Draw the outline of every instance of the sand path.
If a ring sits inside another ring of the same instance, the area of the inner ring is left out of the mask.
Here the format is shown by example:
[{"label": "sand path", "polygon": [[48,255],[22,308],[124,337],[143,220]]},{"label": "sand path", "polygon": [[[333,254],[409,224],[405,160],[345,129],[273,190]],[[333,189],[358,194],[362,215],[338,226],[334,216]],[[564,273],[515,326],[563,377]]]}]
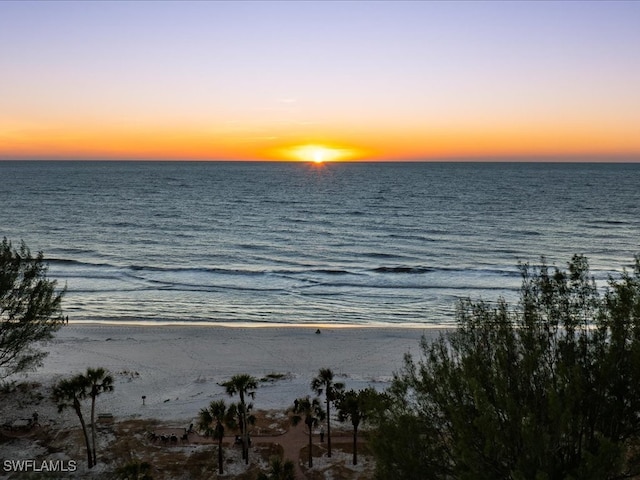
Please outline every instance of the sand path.
[{"label": "sand path", "polygon": [[299,458],[301,449],[308,444],[308,434],[303,425],[300,424],[296,426],[290,426],[288,430],[283,434],[273,436],[255,437],[255,443],[273,443],[282,446],[283,450],[283,456],[284,460],[290,460],[294,463],[295,467],[296,478],[302,480],[306,478],[300,466]]},{"label": "sand path", "polygon": [[[286,460],[291,460],[295,466],[296,479],[304,480],[306,477],[300,466],[300,450],[308,444],[308,434],[304,425],[300,424],[296,426],[290,426],[285,433],[276,435],[255,436],[251,437],[256,444],[265,443],[271,443],[276,445],[280,445],[283,449],[283,458]],[[181,437],[184,433],[184,429],[174,428],[159,428],[154,431],[159,436],[164,435],[168,436],[175,435],[181,444],[185,444]],[[213,439],[209,437],[204,437],[196,433],[190,433],[186,442],[190,444],[207,444],[214,443]],[[231,446],[234,442],[235,437],[225,437],[224,444],[227,447]]]}]

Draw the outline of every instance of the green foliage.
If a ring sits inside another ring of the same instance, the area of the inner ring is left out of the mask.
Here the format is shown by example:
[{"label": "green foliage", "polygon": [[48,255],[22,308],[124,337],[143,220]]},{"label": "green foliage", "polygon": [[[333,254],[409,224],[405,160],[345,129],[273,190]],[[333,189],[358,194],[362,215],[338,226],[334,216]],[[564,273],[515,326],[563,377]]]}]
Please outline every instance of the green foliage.
[{"label": "green foliage", "polygon": [[624,272],[619,280],[611,279],[603,297],[599,294],[584,257],[575,255],[566,272],[543,264],[536,269],[521,265],[522,282],[519,305],[511,307],[501,300],[495,305],[467,300],[460,302],[457,314],[457,328],[430,344],[422,340],[423,357],[416,362],[409,354],[389,393],[392,402],[372,443],[378,462],[378,478],[449,479],[611,479],[639,473],[639,464],[628,453],[629,445],[637,445],[640,428],[640,261],[637,257],[633,274]]},{"label": "green foliage", "polygon": [[[68,408],[73,408],[80,421],[85,442],[87,454],[88,466],[91,469],[96,463],[95,420],[95,408],[96,398],[103,392],[109,392],[113,391],[113,379],[106,369],[100,368],[94,369],[88,368],[86,374],[77,374],[69,378],[63,379],[58,382],[53,386],[51,398],[57,405],[59,413]],[[90,441],[87,427],[82,410],[82,401],[91,397],[91,427],[93,442]]]},{"label": "green foliage", "polygon": [[85,442],[87,455],[88,467],[91,468],[94,466],[91,443],[88,435],[86,423],[82,412],[81,401],[85,399],[88,395],[89,383],[88,379],[80,373],[70,378],[60,380],[53,388],[52,393],[52,399],[57,405],[59,413],[69,407],[73,408],[80,421]]},{"label": "green foliage", "polygon": [[5,237],[0,245],[0,379],[39,366],[46,354],[33,347],[35,343],[51,339],[53,334],[63,323],[61,304],[64,291],[56,290],[56,282],[47,278],[47,266],[41,251],[34,258],[23,241],[19,249],[15,249]]},{"label": "green foliage", "polygon": [[272,457],[270,461],[270,468],[268,473],[264,473],[262,472],[258,474],[257,480],[295,480],[295,464],[290,460],[283,461],[278,457]]},{"label": "green foliage", "polygon": [[218,441],[218,473],[223,475],[223,449],[222,444],[226,426],[230,428],[237,428],[236,420],[238,411],[237,407],[234,403],[228,408],[223,400],[219,400],[210,402],[209,407],[200,411],[198,419],[198,429],[203,432],[205,437],[211,437]]},{"label": "green foliage", "polygon": [[98,368],[88,368],[85,377],[88,387],[88,395],[91,399],[91,421],[92,443],[93,465],[97,463],[96,433],[95,420],[95,411],[96,399],[101,393],[113,391],[113,378],[106,369],[100,367]]},{"label": "green foliage", "polygon": [[338,420],[342,422],[350,421],[353,426],[356,427],[371,418],[375,418],[384,411],[388,403],[388,396],[384,393],[377,392],[373,387],[368,387],[362,390],[356,391],[352,389],[341,393],[336,402],[336,406],[338,411]]},{"label": "green foliage", "polygon": [[336,401],[336,406],[338,410],[338,420],[342,422],[350,421],[353,427],[353,465],[357,465],[357,438],[359,425],[380,412],[386,402],[386,395],[379,393],[370,386],[364,390],[356,391],[352,389],[341,393]]},{"label": "green foliage", "polygon": [[258,387],[258,380],[253,376],[246,374],[238,374],[233,376],[230,380],[221,384],[225,389],[229,396],[239,395],[240,403],[236,405],[236,415],[238,419],[238,424],[242,439],[242,457],[247,465],[249,461],[249,438],[248,425],[254,422],[255,418],[250,413],[253,407],[252,403],[246,404],[246,397],[255,398],[255,391]]},{"label": "green foliage", "polygon": [[285,379],[290,378],[290,374],[277,373],[273,372],[266,375],[260,379],[261,384],[262,383],[272,383],[281,380]]},{"label": "green foliage", "polygon": [[320,368],[318,375],[311,381],[310,388],[318,395],[325,394],[327,429],[327,456],[331,457],[332,453],[331,438],[330,407],[331,403],[335,401],[341,394],[346,386],[341,382],[334,382],[334,374],[331,369],[325,368]]},{"label": "green foliage", "polygon": [[325,414],[318,398],[312,399],[308,396],[302,398],[296,399],[294,406],[289,410],[294,414],[291,418],[293,425],[296,425],[302,421],[309,429],[311,431],[317,426],[319,422],[325,418]]},{"label": "green foliage", "polygon": [[325,417],[324,411],[318,398],[311,399],[309,396],[303,398],[299,398],[294,401],[294,405],[292,409],[290,409],[293,414],[291,418],[292,423],[294,426],[303,421],[307,428],[309,443],[308,465],[311,469],[313,465],[312,448],[312,438],[314,429]]}]

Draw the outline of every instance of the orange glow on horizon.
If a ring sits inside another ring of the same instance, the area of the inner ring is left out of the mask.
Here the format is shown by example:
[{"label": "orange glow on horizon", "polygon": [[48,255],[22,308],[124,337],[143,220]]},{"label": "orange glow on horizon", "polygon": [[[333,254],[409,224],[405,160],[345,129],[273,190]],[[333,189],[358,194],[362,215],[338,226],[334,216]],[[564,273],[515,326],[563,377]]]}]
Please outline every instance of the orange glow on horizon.
[{"label": "orange glow on horizon", "polygon": [[[480,22],[477,2],[190,2],[188,9],[178,2],[0,2],[3,46],[0,86],[0,160],[145,160],[343,162],[392,161],[579,161],[640,161],[640,31],[637,27],[640,2],[515,2],[507,8],[500,2],[485,2]],[[25,38],[24,25],[32,25],[32,34]]]},{"label": "orange glow on horizon", "polygon": [[154,125],[124,126],[85,124],[36,125],[12,124],[0,120],[0,159],[42,159],[169,160],[298,161],[319,163],[345,161],[374,161],[488,159],[546,158],[581,157],[622,158],[626,161],[640,160],[640,144],[633,132],[635,126],[631,124],[615,130],[601,130],[585,125],[576,127],[557,125],[553,128],[541,125],[461,125],[449,128],[422,126],[390,129],[374,126],[351,130],[348,135],[327,129],[320,141],[297,140],[292,131],[288,138],[283,134],[252,138],[228,134],[213,127],[206,128],[199,125]]},{"label": "orange glow on horizon", "polygon": [[318,143],[305,144],[286,147],[277,148],[270,152],[267,152],[267,157],[281,160],[300,161],[311,162],[319,164],[327,162],[343,161],[357,159],[361,159],[364,155],[364,151],[354,148],[339,147]]}]

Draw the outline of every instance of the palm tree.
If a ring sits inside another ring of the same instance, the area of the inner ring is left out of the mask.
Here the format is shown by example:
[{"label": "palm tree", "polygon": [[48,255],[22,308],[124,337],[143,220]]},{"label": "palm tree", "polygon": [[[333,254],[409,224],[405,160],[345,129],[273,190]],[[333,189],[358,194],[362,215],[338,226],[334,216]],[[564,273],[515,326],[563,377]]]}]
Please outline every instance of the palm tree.
[{"label": "palm tree", "polygon": [[303,421],[308,428],[309,443],[308,465],[310,469],[313,465],[312,446],[313,430],[317,425],[319,421],[323,420],[325,414],[318,398],[310,399],[308,395],[307,397],[298,399],[295,401],[292,410],[294,414],[291,419],[294,426]]},{"label": "palm tree", "polygon": [[81,423],[87,451],[88,468],[92,468],[94,465],[90,441],[88,435],[85,421],[82,414],[81,405],[80,401],[87,397],[89,386],[88,379],[84,376],[79,374],[67,379],[63,379],[53,386],[52,399],[57,405],[59,413],[68,407],[72,407],[76,413]]},{"label": "palm tree", "polygon": [[112,392],[114,388],[113,383],[113,377],[103,368],[95,368],[97,369],[87,368],[86,379],[89,385],[89,395],[91,398],[91,423],[92,439],[93,465],[97,464],[96,451],[95,409],[96,398],[103,392]]},{"label": "palm tree", "polygon": [[325,368],[321,368],[318,375],[311,381],[311,389],[318,395],[322,395],[324,390],[326,402],[327,435],[327,456],[331,458],[331,437],[330,414],[330,404],[337,399],[338,395],[344,390],[345,385],[341,382],[334,383],[333,380],[334,375],[331,369]]},{"label": "palm tree", "polygon": [[379,423],[383,415],[390,407],[390,398],[388,394],[384,392],[380,393],[370,386],[365,389],[358,391],[351,390],[342,393],[336,402],[336,406],[338,410],[338,417],[339,421],[344,422],[350,419],[353,427],[353,465],[357,465],[357,442],[358,428],[360,424],[366,421],[374,423]]},{"label": "palm tree", "polygon": [[262,473],[262,472],[258,475],[257,480],[295,480],[295,465],[291,460],[281,461],[283,460],[276,456],[271,458],[270,463],[270,470],[268,474]]},{"label": "palm tree", "polygon": [[243,458],[248,465],[249,444],[248,431],[248,424],[251,420],[249,417],[249,412],[253,406],[252,404],[246,404],[245,396],[255,398],[255,390],[258,386],[258,380],[254,377],[247,374],[236,374],[229,381],[222,384],[226,389],[226,393],[230,396],[239,395],[240,401],[238,407],[238,411],[239,425],[242,439]]},{"label": "palm tree", "polygon": [[336,402],[336,406],[338,410],[338,417],[339,421],[344,422],[350,420],[353,427],[353,465],[357,465],[357,442],[358,428],[361,422],[365,422],[371,413],[372,415],[382,400],[382,395],[371,387],[365,389],[358,391],[351,390],[344,392]]},{"label": "palm tree", "polygon": [[199,415],[198,428],[203,431],[205,437],[211,437],[218,441],[218,471],[221,476],[223,473],[223,455],[222,442],[224,437],[225,425],[231,428],[236,428],[235,416],[235,404],[231,406],[234,408],[228,408],[223,400],[217,401],[212,401],[207,409],[201,409]]}]

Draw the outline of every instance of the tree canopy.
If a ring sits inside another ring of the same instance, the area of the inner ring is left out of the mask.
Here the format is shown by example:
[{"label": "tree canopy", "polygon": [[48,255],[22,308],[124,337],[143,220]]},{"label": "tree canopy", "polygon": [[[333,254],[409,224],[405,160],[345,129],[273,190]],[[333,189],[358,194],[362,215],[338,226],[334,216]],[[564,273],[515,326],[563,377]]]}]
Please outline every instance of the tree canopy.
[{"label": "tree canopy", "polygon": [[307,426],[308,442],[308,465],[310,469],[313,465],[313,452],[312,441],[314,428],[325,418],[325,414],[321,405],[320,401],[317,397],[312,399],[308,396],[294,400],[294,407],[290,411],[294,414],[291,418],[291,423],[295,426],[302,422]]},{"label": "tree canopy", "polygon": [[[113,392],[113,377],[108,371],[101,368],[87,368],[86,374],[76,374],[71,377],[61,379],[53,386],[51,395],[52,399],[57,405],[59,413],[70,406],[74,410],[80,421],[85,442],[88,463],[88,467],[92,468],[97,464],[96,443],[95,408],[97,398],[102,392]],[[82,401],[91,397],[91,422],[90,427],[92,435],[92,441],[90,441],[88,428],[82,410]]]},{"label": "tree canopy", "polygon": [[39,366],[46,354],[35,347],[35,343],[51,339],[53,334],[63,323],[61,303],[65,291],[56,288],[56,282],[47,278],[48,267],[41,252],[34,257],[23,241],[17,250],[5,237],[0,244],[0,378],[5,378],[11,375]]},{"label": "tree canopy", "polygon": [[242,456],[247,465],[249,461],[249,437],[248,424],[255,422],[255,417],[249,413],[253,407],[252,403],[246,404],[246,397],[255,398],[255,391],[258,386],[258,380],[253,376],[246,374],[236,374],[228,381],[221,384],[225,389],[229,396],[239,395],[240,401],[235,410],[238,417],[238,422],[242,439],[243,452]]},{"label": "tree canopy", "polygon": [[223,443],[225,431],[225,426],[236,429],[237,425],[235,418],[237,415],[237,407],[234,403],[229,408],[223,400],[213,400],[208,407],[200,410],[198,418],[198,429],[203,432],[205,437],[211,437],[218,442],[218,472],[221,476],[224,472],[223,449]]},{"label": "tree canopy", "polygon": [[566,269],[521,265],[522,282],[519,302],[512,306],[501,300],[495,304],[462,300],[457,311],[457,327],[430,344],[423,339],[420,359],[407,356],[388,393],[392,401],[372,442],[377,458],[378,478],[449,479],[617,479],[640,473],[638,450],[640,429],[640,259],[636,258],[632,273],[624,271],[619,279],[610,278],[607,289],[599,291],[590,275],[587,259],[575,255]]},{"label": "tree canopy", "polygon": [[332,370],[328,368],[321,368],[319,371],[317,376],[312,379],[310,386],[313,391],[318,395],[325,394],[327,428],[327,456],[331,457],[332,453],[331,438],[331,425],[330,421],[331,417],[330,408],[331,403],[337,400],[337,399],[343,391],[345,386],[343,382],[334,382],[334,374]]},{"label": "tree canopy", "polygon": [[358,462],[358,451],[357,447],[358,431],[360,424],[369,420],[370,416],[375,418],[376,413],[380,412],[385,407],[385,394],[379,393],[372,387],[367,387],[366,389],[357,391],[352,389],[347,391],[341,392],[336,402],[336,406],[338,410],[338,420],[342,422],[350,421],[353,428],[353,458],[352,462],[356,466]]}]

